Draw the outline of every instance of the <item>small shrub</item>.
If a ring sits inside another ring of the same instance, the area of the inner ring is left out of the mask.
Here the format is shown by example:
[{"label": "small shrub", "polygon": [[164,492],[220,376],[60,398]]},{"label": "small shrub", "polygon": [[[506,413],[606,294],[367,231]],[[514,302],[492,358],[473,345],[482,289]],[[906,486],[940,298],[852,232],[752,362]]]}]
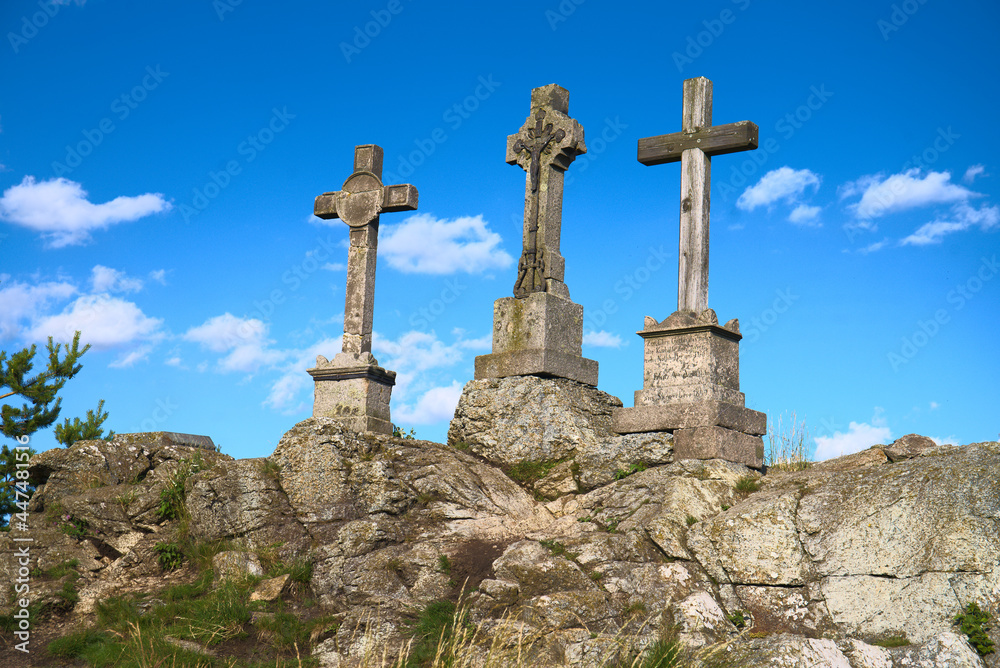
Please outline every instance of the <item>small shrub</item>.
[{"label": "small shrub", "polygon": [[698,522],[698,519],[693,516],[689,514],[688,514],[685,519],[686,525],[689,527],[693,525]]},{"label": "small shrub", "polygon": [[756,492],[760,490],[760,484],[758,480],[751,476],[743,476],[737,483],[735,487],[735,491],[742,494],[748,494]]},{"label": "small shrub", "polygon": [[743,629],[746,625],[747,622],[744,611],[740,610],[736,610],[731,614],[727,616],[730,622],[738,629]]},{"label": "small shrub", "polygon": [[642,659],[641,668],[680,668],[682,659],[681,654],[681,648],[678,642],[674,640],[658,640],[651,645],[645,652]]},{"label": "small shrub", "polygon": [[982,657],[994,652],[994,645],[988,634],[990,617],[988,613],[980,609],[976,602],[970,602],[963,613],[959,614],[953,620],[953,624],[960,627],[960,631],[968,637],[970,643]]},{"label": "small shrub", "polygon": [[393,425],[393,437],[408,440],[415,440],[416,438],[415,430],[411,428],[408,432],[405,429],[395,425]]},{"label": "small shrub", "polygon": [[604,573],[595,570],[590,573],[590,577],[594,582],[598,581],[602,579],[604,575]]},{"label": "small shrub", "polygon": [[610,533],[616,533],[618,525],[619,525],[620,521],[619,519],[614,519],[610,521],[605,525],[606,531]]},{"label": "small shrub", "polygon": [[721,506],[721,510],[724,512],[730,509],[731,506],[726,504],[724,504]]},{"label": "small shrub", "polygon": [[184,557],[183,551],[179,545],[175,543],[160,543],[155,546],[158,556],[158,561],[160,566],[163,571],[171,571],[181,567],[183,563]]},{"label": "small shrub", "polygon": [[60,518],[59,528],[63,533],[72,538],[79,540],[86,538],[89,534],[88,529],[89,525],[87,521],[83,519],[77,518],[71,514],[63,514]]}]

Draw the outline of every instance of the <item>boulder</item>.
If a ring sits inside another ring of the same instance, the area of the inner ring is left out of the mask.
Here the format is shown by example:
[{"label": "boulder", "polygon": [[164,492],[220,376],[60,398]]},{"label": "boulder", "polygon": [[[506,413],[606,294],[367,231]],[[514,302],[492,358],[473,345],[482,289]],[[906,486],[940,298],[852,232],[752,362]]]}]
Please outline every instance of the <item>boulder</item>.
[{"label": "boulder", "polygon": [[542,462],[571,461],[576,481],[584,491],[612,481],[619,471],[628,472],[633,465],[657,465],[672,461],[672,438],[669,433],[660,432],[619,435],[611,430],[611,410],[623,406],[620,400],[591,386],[567,379],[516,376],[496,379],[472,380],[465,386],[448,433],[448,443],[454,447],[465,448],[494,464],[507,468],[526,461]]}]

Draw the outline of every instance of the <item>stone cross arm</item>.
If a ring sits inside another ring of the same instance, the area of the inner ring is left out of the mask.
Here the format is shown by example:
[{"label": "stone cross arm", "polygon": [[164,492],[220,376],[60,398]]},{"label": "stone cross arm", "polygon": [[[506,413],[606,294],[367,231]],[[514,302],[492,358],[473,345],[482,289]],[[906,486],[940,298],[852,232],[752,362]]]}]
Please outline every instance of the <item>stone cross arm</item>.
[{"label": "stone cross arm", "polygon": [[[418,192],[416,187],[410,184],[382,186],[382,197],[379,206],[379,213],[387,213],[412,210],[418,209]],[[328,192],[316,197],[314,209],[314,215],[322,219],[334,219],[340,217],[337,208],[337,200],[343,191]]]},{"label": "stone cross arm", "polygon": [[708,156],[718,155],[756,149],[758,145],[758,126],[749,120],[698,129],[693,132],[684,131],[639,139],[638,145],[638,162],[648,166],[680,161],[684,150],[699,148]]}]

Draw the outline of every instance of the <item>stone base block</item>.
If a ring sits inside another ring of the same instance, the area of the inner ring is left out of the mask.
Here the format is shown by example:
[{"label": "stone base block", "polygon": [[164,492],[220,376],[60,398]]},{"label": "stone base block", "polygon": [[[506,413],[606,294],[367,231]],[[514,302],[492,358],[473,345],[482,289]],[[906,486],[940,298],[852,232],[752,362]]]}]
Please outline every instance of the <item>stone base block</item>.
[{"label": "stone base block", "polygon": [[739,342],[741,338],[735,319],[720,328],[715,312],[708,308],[699,314],[683,311],[674,313],[662,322],[648,318],[644,329],[638,333],[644,340],[644,368],[643,389],[635,393],[635,405],[658,405],[716,400],[743,406],[744,396],[739,390]]},{"label": "stone base block", "polygon": [[598,362],[582,358],[582,332],[583,306],[547,292],[537,292],[522,298],[507,297],[496,300],[494,304],[494,326],[492,354],[476,357],[474,378],[479,379],[534,375],[545,377],[565,378],[596,387],[598,380]]},{"label": "stone base block", "polygon": [[753,436],[760,436],[766,433],[766,414],[723,401],[705,401],[694,403],[679,403],[656,406],[638,406],[627,408],[619,408],[613,411],[612,429],[618,433],[631,433],[676,430],[718,426]]},{"label": "stone base block", "polygon": [[516,376],[535,376],[570,379],[591,386],[596,386],[598,382],[598,362],[576,355],[571,355],[548,349],[534,349],[512,352],[497,353],[475,357],[475,379],[502,378]]},{"label": "stone base block", "polygon": [[493,353],[514,352],[531,349],[549,349],[563,354],[580,356],[582,352],[582,336],[583,306],[546,292],[536,292],[524,298],[505,297],[494,301],[494,312]]},{"label": "stone base block", "polygon": [[339,364],[342,354],[337,356],[332,364],[321,358],[317,360],[317,367],[307,371],[315,380],[313,417],[334,418],[350,431],[392,434],[393,428],[390,417],[390,406],[391,389],[395,382],[395,372],[387,371],[374,363],[374,358],[369,357],[372,363],[360,364]]},{"label": "stone base block", "polygon": [[749,467],[758,469],[763,467],[764,446],[761,438],[718,426],[678,429],[673,432],[675,460],[688,459],[723,459],[730,462],[741,463]]}]

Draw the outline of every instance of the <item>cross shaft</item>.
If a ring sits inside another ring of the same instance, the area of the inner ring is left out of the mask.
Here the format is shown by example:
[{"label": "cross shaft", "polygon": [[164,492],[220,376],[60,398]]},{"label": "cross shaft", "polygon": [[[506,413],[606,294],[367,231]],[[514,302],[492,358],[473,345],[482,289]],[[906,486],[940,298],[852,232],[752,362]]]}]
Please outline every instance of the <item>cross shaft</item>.
[{"label": "cross shaft", "polygon": [[313,214],[322,219],[341,218],[350,228],[350,240],[345,298],[343,353],[371,353],[379,214],[385,212],[416,210],[418,203],[418,190],[410,184],[384,186],[381,181],[383,162],[383,149],[375,144],[355,146],[354,171],[340,191],[324,193],[316,197]]},{"label": "cross shaft", "polygon": [[756,149],[758,145],[758,128],[754,123],[747,121],[712,127],[712,82],[703,77],[684,80],[683,97],[682,132],[639,139],[637,159],[646,166],[681,161],[681,175],[678,287],[678,311],[691,311],[700,312],[708,308],[709,237],[711,156]]}]

